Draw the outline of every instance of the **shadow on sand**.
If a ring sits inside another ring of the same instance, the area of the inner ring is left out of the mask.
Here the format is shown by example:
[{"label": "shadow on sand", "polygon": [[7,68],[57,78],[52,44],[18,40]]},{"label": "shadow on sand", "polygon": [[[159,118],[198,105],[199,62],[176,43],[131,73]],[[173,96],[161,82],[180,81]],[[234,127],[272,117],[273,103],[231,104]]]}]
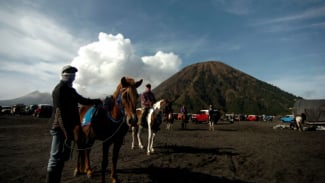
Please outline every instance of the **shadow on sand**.
[{"label": "shadow on sand", "polygon": [[[194,172],[187,168],[158,167],[157,165],[149,164],[148,163],[148,167],[144,167],[144,164],[140,163],[139,168],[121,169],[118,170],[118,174],[124,175],[123,182],[160,183],[178,183],[182,182],[191,183],[196,183],[200,182],[205,183],[248,183],[245,181],[234,179],[229,179],[222,177],[217,176],[213,176],[208,174],[198,172]],[[159,153],[163,154],[178,153],[203,154],[226,155],[231,156],[235,156],[240,155],[232,148],[200,148],[188,146],[165,145],[165,146],[156,147],[160,149]],[[100,176],[100,172],[98,171],[95,176]]]},{"label": "shadow on sand", "polygon": [[191,183],[196,183],[200,182],[205,183],[249,183],[244,181],[233,179],[235,180],[231,180],[223,177],[213,176],[206,174],[197,172],[193,172],[185,168],[171,168],[150,166],[150,167],[146,168],[124,169],[119,171],[119,173],[124,174],[146,174],[150,180],[133,180],[135,181],[155,183],[178,183],[182,182]]},{"label": "shadow on sand", "polygon": [[165,145],[156,147],[160,149],[160,153],[184,153],[199,154],[203,153],[206,154],[225,155],[233,156],[240,155],[232,148],[200,148],[191,146],[187,146],[169,145]]}]

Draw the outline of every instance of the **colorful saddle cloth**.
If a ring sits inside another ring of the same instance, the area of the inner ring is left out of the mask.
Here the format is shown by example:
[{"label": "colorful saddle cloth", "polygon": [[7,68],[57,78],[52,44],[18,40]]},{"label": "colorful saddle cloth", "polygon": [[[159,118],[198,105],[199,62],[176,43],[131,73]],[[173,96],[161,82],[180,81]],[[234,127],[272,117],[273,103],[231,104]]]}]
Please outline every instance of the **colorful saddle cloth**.
[{"label": "colorful saddle cloth", "polygon": [[[98,111],[99,111],[102,106],[93,106],[88,109],[88,110],[85,114],[81,122],[81,126],[91,125],[92,119],[93,121],[94,116],[99,115]],[[110,96],[107,96],[104,101],[104,105],[106,109],[107,113],[110,109]]]},{"label": "colorful saddle cloth", "polygon": [[91,124],[92,118],[95,111],[95,107],[94,106],[90,108],[89,108],[87,112],[85,114],[82,120],[81,125],[82,126],[86,126]]}]

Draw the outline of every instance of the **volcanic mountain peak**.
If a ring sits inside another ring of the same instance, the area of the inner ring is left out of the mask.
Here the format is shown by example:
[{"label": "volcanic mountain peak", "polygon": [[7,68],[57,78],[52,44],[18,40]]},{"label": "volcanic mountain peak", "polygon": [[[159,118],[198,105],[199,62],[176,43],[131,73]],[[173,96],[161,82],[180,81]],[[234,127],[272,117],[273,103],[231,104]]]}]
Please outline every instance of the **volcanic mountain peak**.
[{"label": "volcanic mountain peak", "polygon": [[185,104],[190,112],[196,112],[201,109],[206,109],[211,104],[215,107],[226,112],[264,114],[270,114],[287,113],[289,107],[291,107],[297,97],[265,82],[259,80],[228,65],[218,61],[209,61],[192,64],[186,67],[163,82],[153,90],[156,94],[156,98],[166,98],[173,102],[173,108],[177,111],[182,104]]}]

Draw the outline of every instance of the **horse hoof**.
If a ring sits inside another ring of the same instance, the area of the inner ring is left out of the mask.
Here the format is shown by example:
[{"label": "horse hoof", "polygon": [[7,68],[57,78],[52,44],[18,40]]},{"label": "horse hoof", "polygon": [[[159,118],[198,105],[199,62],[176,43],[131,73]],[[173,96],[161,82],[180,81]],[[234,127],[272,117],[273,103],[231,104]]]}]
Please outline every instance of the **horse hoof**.
[{"label": "horse hoof", "polygon": [[79,175],[79,171],[78,170],[74,170],[73,177],[77,177],[75,176]]},{"label": "horse hoof", "polygon": [[88,179],[89,177],[89,180],[92,176],[92,172],[91,171],[87,171],[86,174]]}]

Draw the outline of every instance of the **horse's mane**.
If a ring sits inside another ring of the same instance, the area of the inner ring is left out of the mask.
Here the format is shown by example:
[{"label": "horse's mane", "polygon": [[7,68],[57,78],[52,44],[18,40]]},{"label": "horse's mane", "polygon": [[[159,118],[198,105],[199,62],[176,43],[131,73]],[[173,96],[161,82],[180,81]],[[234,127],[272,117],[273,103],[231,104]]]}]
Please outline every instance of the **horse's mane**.
[{"label": "horse's mane", "polygon": [[120,93],[121,88],[122,90],[122,85],[120,82],[119,84],[116,88],[115,92],[113,94],[113,98],[116,99]]},{"label": "horse's mane", "polygon": [[114,93],[112,94],[114,95],[108,96],[110,97],[106,100],[105,101],[106,105],[110,107],[108,107],[108,109],[110,112],[112,108],[110,106],[114,106],[120,93],[120,91],[122,87],[121,82],[117,87]]}]

